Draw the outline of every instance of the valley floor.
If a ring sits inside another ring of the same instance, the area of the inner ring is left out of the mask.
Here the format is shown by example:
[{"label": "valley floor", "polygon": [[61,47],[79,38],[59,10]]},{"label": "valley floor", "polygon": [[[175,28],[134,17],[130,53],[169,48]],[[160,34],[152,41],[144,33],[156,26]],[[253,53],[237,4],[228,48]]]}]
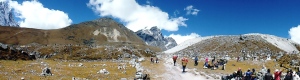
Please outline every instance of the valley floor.
[{"label": "valley floor", "polygon": [[[87,79],[92,80],[98,79],[105,80],[119,80],[122,78],[127,78],[127,80],[133,80],[135,76],[136,70],[129,62],[113,61],[66,61],[42,60],[38,60],[30,61],[20,61],[0,60],[0,80],[17,80],[23,77],[27,80],[69,80],[75,78],[81,80]],[[159,55],[159,63],[151,63],[149,57],[145,57],[145,61],[141,62],[141,66],[144,74],[150,74],[151,80],[220,80],[220,76],[231,74],[239,68],[243,68],[242,69],[244,73],[248,68],[250,69],[255,68],[258,72],[264,64],[266,67],[271,69],[271,73],[273,73],[275,69],[281,69],[274,61],[268,61],[264,62],[260,61],[247,61],[237,62],[234,60],[229,60],[225,70],[221,70],[221,68],[217,69],[218,70],[203,69],[204,60],[200,59],[198,66],[194,66],[194,61],[190,58],[187,67],[187,72],[183,73],[182,72],[180,56],[175,67],[173,64],[173,61],[171,55]],[[55,75],[51,76],[41,76],[42,69],[47,66],[51,68],[51,72]],[[110,73],[108,74],[97,73],[98,71],[103,69],[105,69]],[[124,65],[126,69],[118,69],[119,65]]]}]

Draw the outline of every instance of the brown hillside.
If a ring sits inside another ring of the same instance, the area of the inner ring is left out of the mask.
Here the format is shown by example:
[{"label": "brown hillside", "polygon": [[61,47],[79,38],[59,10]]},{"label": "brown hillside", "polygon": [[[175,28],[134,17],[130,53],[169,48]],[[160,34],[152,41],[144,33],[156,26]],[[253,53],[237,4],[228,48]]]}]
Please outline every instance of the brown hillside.
[{"label": "brown hillside", "polygon": [[36,29],[22,28],[8,27],[4,27],[0,26],[0,42],[6,44],[15,44],[24,45],[32,43],[47,44],[85,44],[90,45],[95,44],[97,45],[108,42],[126,42],[139,43],[144,44],[144,42],[136,35],[133,32],[122,25],[109,18],[102,18],[97,20],[85,22],[79,24],[71,25],[67,27],[61,29],[49,30],[42,30]]},{"label": "brown hillside", "polygon": [[204,56],[208,54],[212,55],[216,54],[216,56],[223,57],[224,55],[228,55],[231,57],[243,56],[243,55],[242,51],[244,50],[246,54],[246,55],[253,56],[257,56],[260,58],[264,58],[269,54],[273,56],[275,56],[273,58],[277,55],[280,53],[284,53],[284,51],[275,46],[258,36],[250,35],[252,36],[244,36],[248,38],[244,39],[240,39],[240,37],[238,36],[224,36],[214,37],[197,43],[185,49],[178,52],[179,53],[187,53],[190,55],[197,55],[199,54]]},{"label": "brown hillside", "polygon": [[[143,40],[138,37],[134,32],[126,28],[126,27],[110,18],[102,18],[93,21],[89,21],[78,24],[71,25],[67,27],[59,29],[47,30],[34,29],[28,28],[24,28],[6,27],[0,26],[0,43],[6,44],[14,48],[20,48],[20,51],[25,51],[29,53],[38,52],[37,57],[40,58],[44,58],[67,59],[90,59],[94,60],[99,59],[116,59],[120,55],[126,53],[133,54],[137,56],[154,56],[156,52],[162,51],[158,48],[146,45]],[[12,53],[4,50],[0,50],[0,57],[7,60]]]}]

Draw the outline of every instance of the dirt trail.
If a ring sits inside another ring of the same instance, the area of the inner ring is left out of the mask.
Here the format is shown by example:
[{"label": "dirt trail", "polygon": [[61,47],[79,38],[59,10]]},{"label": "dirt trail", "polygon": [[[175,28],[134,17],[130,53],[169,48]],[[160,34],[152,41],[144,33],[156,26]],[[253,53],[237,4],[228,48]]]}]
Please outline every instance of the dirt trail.
[{"label": "dirt trail", "polygon": [[[176,66],[173,65],[173,61],[172,58],[169,58],[165,55],[163,55],[158,57],[160,57],[160,63],[150,63],[150,60],[145,60],[149,62],[148,66],[145,64],[143,65],[146,71],[147,74],[148,72],[151,76],[151,79],[160,80],[212,80],[211,78],[209,79],[201,75],[200,74],[199,76],[199,72],[195,72],[200,70],[186,69],[187,72],[183,73],[182,72],[181,64],[178,64],[177,62]],[[198,75],[196,75],[197,73],[198,73]]]}]

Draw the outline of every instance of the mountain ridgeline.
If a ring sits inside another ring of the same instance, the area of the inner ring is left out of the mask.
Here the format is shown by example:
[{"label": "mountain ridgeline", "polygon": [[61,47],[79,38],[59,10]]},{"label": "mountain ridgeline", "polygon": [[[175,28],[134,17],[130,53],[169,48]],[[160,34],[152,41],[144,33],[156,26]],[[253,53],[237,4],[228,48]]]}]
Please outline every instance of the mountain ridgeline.
[{"label": "mountain ridgeline", "polygon": [[161,32],[161,30],[156,27],[153,27],[149,29],[143,29],[136,32],[135,33],[142,39],[146,42],[146,44],[150,45],[151,46],[155,46],[160,48],[164,51],[168,49],[170,49],[176,46],[177,46],[177,44],[175,40],[173,38],[169,37],[164,37]]}]

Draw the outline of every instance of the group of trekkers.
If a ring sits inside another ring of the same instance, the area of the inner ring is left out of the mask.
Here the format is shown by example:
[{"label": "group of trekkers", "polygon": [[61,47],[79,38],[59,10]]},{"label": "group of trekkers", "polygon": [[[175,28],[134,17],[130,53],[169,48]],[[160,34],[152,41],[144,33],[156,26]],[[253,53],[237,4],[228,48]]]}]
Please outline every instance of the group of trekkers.
[{"label": "group of trekkers", "polygon": [[248,72],[243,73],[241,69],[242,68],[238,68],[238,71],[236,71],[230,75],[224,76],[223,75],[222,80],[300,80],[299,75],[300,77],[300,71],[298,70],[297,72],[293,72],[292,69],[288,69],[287,72],[287,73],[284,77],[282,74],[282,70],[280,70],[276,69],[273,75],[272,74],[270,68],[269,70],[268,68],[266,73],[258,72],[256,72],[253,68],[251,72],[249,68],[247,71]]},{"label": "group of trekkers", "polygon": [[[216,61],[216,59],[217,58],[213,57],[212,62],[213,65],[210,65],[208,61],[208,58],[205,58],[204,68],[214,69],[218,68],[219,65],[223,65],[222,71],[223,69],[224,71],[226,62],[225,61],[221,59]],[[189,60],[185,57],[184,56],[181,60],[182,64],[182,68],[184,70],[181,72],[186,72],[185,69],[187,65],[188,61]],[[198,60],[199,60],[197,56],[195,56],[194,59],[194,66],[198,66]],[[176,66],[176,62],[178,57],[177,55],[173,55],[173,58],[174,66]]]},{"label": "group of trekkers", "polygon": [[[181,59],[182,63],[182,67],[183,71],[181,72],[186,72],[185,69],[187,65],[188,61],[189,60],[185,57],[184,57]],[[174,66],[176,66],[176,62],[178,57],[179,56],[175,55],[173,57]]]}]

